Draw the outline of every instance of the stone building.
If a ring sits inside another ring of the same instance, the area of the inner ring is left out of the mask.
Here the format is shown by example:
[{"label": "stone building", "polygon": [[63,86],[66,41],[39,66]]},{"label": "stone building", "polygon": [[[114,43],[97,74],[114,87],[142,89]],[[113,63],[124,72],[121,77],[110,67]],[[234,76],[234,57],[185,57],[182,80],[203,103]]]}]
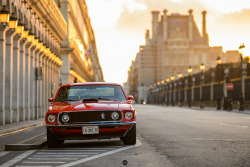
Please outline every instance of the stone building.
[{"label": "stone building", "polygon": [[[93,31],[91,27],[87,13],[87,8],[84,0],[75,0],[69,1],[63,0],[59,1],[49,0],[0,0],[0,125],[16,122],[36,119],[43,117],[49,106],[48,98],[54,97],[57,90],[61,83],[72,82],[99,81],[103,81],[102,70],[98,58]],[[83,50],[88,47],[88,53],[84,52],[84,56],[91,55],[87,62],[82,59],[76,54],[67,60],[66,52],[71,54],[80,52],[79,49]],[[72,22],[74,22],[74,26],[78,28],[78,32],[79,38],[71,38],[70,34],[75,33],[75,29],[72,29]],[[77,20],[80,24],[75,23],[76,20],[69,22],[68,18],[70,11],[72,15],[78,15]],[[58,7],[60,1],[62,9],[66,6],[71,6],[69,13],[65,11],[61,13]],[[66,66],[68,78],[64,75],[65,69],[61,67]],[[74,43],[78,43],[78,47],[71,47]],[[82,40],[88,41],[86,47]],[[74,11],[82,12],[80,16]],[[64,63],[62,59],[66,59]],[[79,4],[74,6],[74,3]],[[61,74],[60,70],[64,71]]]},{"label": "stone building", "polygon": [[128,77],[128,82],[130,86],[130,93],[137,97],[137,101],[143,101],[147,96],[147,91],[150,85],[159,82],[164,81],[172,76],[176,77],[179,74],[187,75],[187,70],[190,65],[194,73],[199,72],[201,63],[205,65],[207,69],[216,65],[216,58],[223,55],[222,49],[221,47],[215,48],[209,46],[209,39],[206,27],[206,11],[202,11],[202,32],[199,31],[194,19],[192,10],[188,10],[188,14],[184,15],[175,13],[167,15],[167,10],[164,10],[162,15],[159,17],[160,11],[152,11],[152,25],[151,38],[150,35],[150,31],[147,29],[145,36],[145,45],[140,46],[140,50],[137,55],[129,70]]},{"label": "stone building", "polygon": [[60,53],[63,61],[63,65],[61,68],[61,76],[63,84],[69,83],[80,82],[86,82],[103,81],[103,76],[101,67],[99,61],[96,45],[94,33],[91,25],[87,7],[85,0],[56,0],[57,3],[63,16],[67,23],[67,27],[68,31],[66,39],[62,42],[61,49]]}]

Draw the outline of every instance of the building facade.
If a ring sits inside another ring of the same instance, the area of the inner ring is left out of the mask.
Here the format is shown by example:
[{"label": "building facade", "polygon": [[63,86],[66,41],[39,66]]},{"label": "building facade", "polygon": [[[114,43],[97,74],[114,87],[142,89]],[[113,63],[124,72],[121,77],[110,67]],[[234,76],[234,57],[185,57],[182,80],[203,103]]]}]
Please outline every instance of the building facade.
[{"label": "building facade", "polygon": [[56,1],[59,7],[61,12],[65,19],[67,23],[67,27],[68,31],[66,39],[62,42],[61,49],[60,53],[63,61],[63,65],[61,68],[61,76],[63,84],[69,83],[80,82],[88,82],[103,81],[103,76],[101,66],[99,62],[94,33],[91,25],[87,7],[85,0],[59,0],[61,1]]},{"label": "building facade", "polygon": [[206,26],[206,11],[202,11],[202,31],[200,32],[195,22],[193,15],[193,11],[190,9],[187,14],[167,14],[167,10],[164,10],[161,16],[159,11],[152,11],[152,31],[147,30],[145,36],[145,45],[140,46],[140,49],[128,72],[128,79],[130,94],[133,94],[136,98],[137,102],[143,102],[147,97],[147,91],[150,86],[156,83],[165,82],[172,77],[177,78],[179,73],[183,76],[188,75],[188,69],[191,65],[193,74],[194,73],[200,72],[200,65],[204,64],[207,70],[208,69],[215,66],[217,57],[220,56],[225,62],[226,60],[221,47],[209,47],[209,39]]},{"label": "building facade", "polygon": [[[102,71],[98,59],[94,36],[90,23],[86,21],[88,31],[83,31],[77,35],[81,36],[73,41],[80,43],[78,38],[87,38],[89,43],[86,48],[90,48],[88,53],[91,57],[85,70],[84,61],[78,56],[70,56],[69,61],[65,57],[65,53],[70,54],[80,52],[75,47],[71,47],[73,38],[69,34],[74,33],[73,29],[69,30],[71,23],[67,20],[68,13],[61,12],[58,6],[65,7],[65,2],[68,7],[71,3],[65,0],[60,1],[48,0],[1,0],[0,3],[0,125],[29,120],[37,119],[44,116],[49,106],[48,98],[54,97],[57,89],[63,83],[94,81],[99,81],[103,80]],[[84,18],[88,18],[85,1],[78,1],[74,1],[84,6],[80,10],[84,11]],[[62,67],[66,66],[69,77],[66,77]],[[84,19],[80,17],[78,25],[83,26]],[[80,5],[74,6],[74,10],[78,10]],[[89,36],[85,35],[80,35],[87,32]],[[77,27],[82,31],[83,27]]]}]

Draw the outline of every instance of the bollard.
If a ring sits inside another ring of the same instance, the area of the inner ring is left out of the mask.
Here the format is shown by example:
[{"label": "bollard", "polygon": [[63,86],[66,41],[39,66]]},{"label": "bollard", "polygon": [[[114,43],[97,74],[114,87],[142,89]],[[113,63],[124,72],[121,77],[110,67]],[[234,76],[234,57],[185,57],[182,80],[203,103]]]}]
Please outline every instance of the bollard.
[{"label": "bollard", "polygon": [[221,110],[221,100],[218,96],[217,99],[217,110]]},{"label": "bollard", "polygon": [[204,108],[204,105],[203,98],[201,98],[200,103],[200,108]]},{"label": "bollard", "polygon": [[229,96],[228,101],[228,106],[227,110],[230,111],[232,111],[232,100]]},{"label": "bollard", "polygon": [[224,97],[224,101],[223,110],[227,110],[228,108],[228,97]]},{"label": "bollard", "polygon": [[239,99],[239,111],[244,111],[244,103],[242,94],[241,92]]},{"label": "bollard", "polygon": [[188,100],[188,106],[191,107],[191,100]]}]

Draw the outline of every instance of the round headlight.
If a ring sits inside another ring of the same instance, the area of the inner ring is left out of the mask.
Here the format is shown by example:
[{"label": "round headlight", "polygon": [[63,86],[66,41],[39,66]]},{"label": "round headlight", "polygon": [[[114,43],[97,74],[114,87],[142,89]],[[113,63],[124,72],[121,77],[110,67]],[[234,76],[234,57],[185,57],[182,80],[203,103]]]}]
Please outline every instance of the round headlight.
[{"label": "round headlight", "polygon": [[52,114],[48,116],[48,121],[52,123],[53,122],[56,120],[56,116],[53,114]]},{"label": "round headlight", "polygon": [[125,113],[125,117],[128,121],[129,120],[133,118],[133,112],[127,112]]},{"label": "round headlight", "polygon": [[69,116],[66,114],[62,115],[62,118],[61,118],[64,123],[68,122],[69,120]]},{"label": "round headlight", "polygon": [[111,117],[113,120],[117,120],[119,118],[119,114],[117,112],[113,112],[111,115]]}]

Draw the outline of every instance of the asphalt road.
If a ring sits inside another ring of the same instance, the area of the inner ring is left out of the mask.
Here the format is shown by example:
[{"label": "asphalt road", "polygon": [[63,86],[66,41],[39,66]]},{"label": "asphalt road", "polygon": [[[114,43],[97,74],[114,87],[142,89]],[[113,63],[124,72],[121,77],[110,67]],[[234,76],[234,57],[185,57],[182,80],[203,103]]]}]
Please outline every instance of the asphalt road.
[{"label": "asphalt road", "polygon": [[[40,150],[26,151],[0,152],[0,164],[7,163],[17,166],[79,166],[90,167],[94,166],[107,167],[127,166],[162,167],[170,166],[179,167],[194,167],[213,166],[217,167],[221,166],[226,167],[235,166],[246,167],[250,166],[250,114],[227,112],[223,111],[199,110],[185,108],[147,105],[134,105],[137,112],[137,145],[130,147],[124,146],[122,142],[118,140],[90,141],[67,141],[62,148],[50,150],[46,148]],[[38,132],[37,127],[29,131]],[[18,138],[18,133],[11,137]],[[127,165],[122,164],[126,159]],[[1,144],[4,138],[0,138]],[[15,160],[19,160],[18,162],[14,163]]]}]

